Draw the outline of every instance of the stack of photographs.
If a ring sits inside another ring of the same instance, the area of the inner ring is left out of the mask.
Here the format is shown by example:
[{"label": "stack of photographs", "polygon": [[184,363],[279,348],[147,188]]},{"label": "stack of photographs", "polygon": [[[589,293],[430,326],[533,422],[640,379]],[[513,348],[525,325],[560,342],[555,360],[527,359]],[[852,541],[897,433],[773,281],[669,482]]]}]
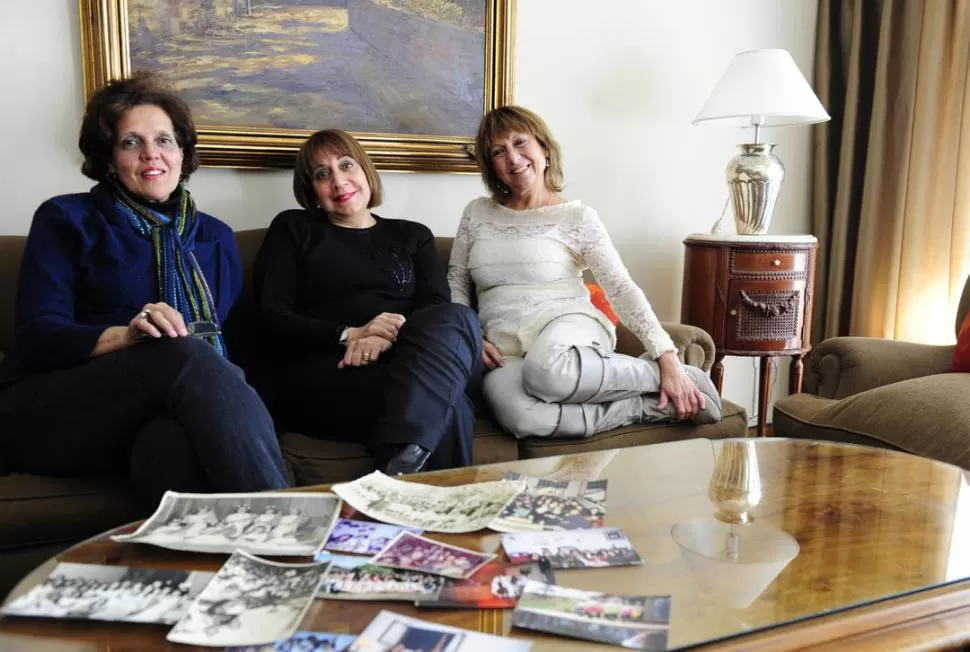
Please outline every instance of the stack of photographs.
[{"label": "stack of photographs", "polygon": [[517,627],[642,650],[667,650],[671,601],[670,596],[624,596],[585,591],[531,581],[526,582],[523,592],[512,616],[512,624]]},{"label": "stack of photographs", "polygon": [[342,503],[338,497],[325,493],[182,494],[169,491],[163,497],[155,513],[133,533],[113,536],[114,541],[150,544],[175,550],[231,554],[238,549],[255,554],[277,556],[313,556],[322,549],[340,512]]},{"label": "stack of photographs", "polygon": [[394,568],[410,570],[458,579],[466,579],[472,576],[483,566],[497,556],[493,554],[479,552],[445,544],[407,532],[402,532],[383,550],[372,559],[373,563]]},{"label": "stack of photographs", "polygon": [[509,471],[502,479],[509,481],[522,481],[525,487],[505,508],[500,516],[489,524],[490,529],[502,532],[585,529],[602,527],[606,510],[607,480],[579,481],[558,481],[526,476]]},{"label": "stack of photographs", "polygon": [[489,635],[412,618],[387,611],[381,611],[349,648],[349,652],[528,652],[532,646],[531,641]]},{"label": "stack of photographs", "polygon": [[332,490],[356,510],[378,521],[435,532],[450,533],[465,533],[484,529],[501,514],[506,506],[525,487],[523,482],[501,481],[446,487],[439,487],[397,480],[376,471],[352,482],[334,485]]},{"label": "stack of photographs", "polygon": [[74,563],[59,563],[43,582],[2,608],[1,613],[7,615],[166,624],[172,625],[182,618],[194,600],[213,577],[213,573]]},{"label": "stack of photographs", "polygon": [[550,584],[555,582],[555,577],[548,563],[544,562],[515,565],[496,560],[488,563],[474,574],[471,578],[463,580],[447,580],[436,597],[419,599],[414,604],[419,607],[438,608],[458,608],[503,609],[514,607],[525,583],[528,579]]},{"label": "stack of photographs", "polygon": [[326,599],[367,600],[390,600],[409,601],[436,600],[446,578],[419,572],[377,565],[367,558],[351,556],[334,555],[329,558],[330,563],[317,596]]},{"label": "stack of photographs", "polygon": [[397,536],[404,530],[420,535],[423,530],[367,521],[339,518],[325,546],[326,550],[351,554],[374,555],[380,552]]},{"label": "stack of photographs", "polygon": [[167,635],[167,640],[177,643],[207,646],[241,646],[266,645],[292,636],[317,593],[327,567],[327,564],[282,564],[260,559],[242,551],[231,556],[198,596],[193,604]]},{"label": "stack of photographs", "polygon": [[506,534],[501,535],[502,545],[510,562],[517,563],[546,560],[554,569],[589,568],[643,564],[642,560],[619,528],[598,529],[552,532],[518,533]]}]

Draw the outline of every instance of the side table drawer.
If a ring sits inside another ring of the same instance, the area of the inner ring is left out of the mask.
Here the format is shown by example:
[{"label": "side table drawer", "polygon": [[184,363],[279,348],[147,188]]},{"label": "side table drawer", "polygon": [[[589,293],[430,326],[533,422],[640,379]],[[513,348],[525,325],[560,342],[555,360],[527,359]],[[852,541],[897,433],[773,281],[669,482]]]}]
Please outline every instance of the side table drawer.
[{"label": "side table drawer", "polygon": [[807,267],[808,258],[808,252],[792,251],[750,251],[740,250],[732,252],[731,267],[730,272],[735,273],[755,273],[805,271]]},{"label": "side table drawer", "polygon": [[732,280],[729,285],[726,325],[724,335],[724,348],[742,350],[785,350],[802,348],[802,335],[806,296],[806,281],[764,281]]}]

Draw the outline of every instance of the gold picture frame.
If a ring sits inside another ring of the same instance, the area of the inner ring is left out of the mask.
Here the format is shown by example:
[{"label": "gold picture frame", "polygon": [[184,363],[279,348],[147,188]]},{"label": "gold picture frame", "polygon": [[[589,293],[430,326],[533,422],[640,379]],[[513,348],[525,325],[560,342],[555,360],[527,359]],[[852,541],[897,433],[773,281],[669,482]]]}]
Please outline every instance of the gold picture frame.
[{"label": "gold picture frame", "polygon": [[[202,165],[214,167],[251,168],[292,167],[296,151],[312,130],[265,127],[247,127],[202,123],[197,120],[198,142],[197,148]],[[128,0],[79,0],[84,91],[86,100],[108,80],[127,77],[131,74]],[[474,173],[478,170],[473,157],[474,137],[397,133],[353,132],[379,169],[416,172]],[[485,30],[484,113],[494,108],[512,103],[514,91],[513,63],[514,59],[516,0],[483,0],[486,4]],[[476,125],[468,125],[473,134]]]}]

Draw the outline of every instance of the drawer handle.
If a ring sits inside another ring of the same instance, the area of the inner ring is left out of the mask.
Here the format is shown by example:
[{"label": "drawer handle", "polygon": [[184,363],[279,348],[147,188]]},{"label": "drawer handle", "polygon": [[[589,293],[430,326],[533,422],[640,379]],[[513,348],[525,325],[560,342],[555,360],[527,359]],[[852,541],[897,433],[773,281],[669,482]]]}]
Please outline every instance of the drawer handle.
[{"label": "drawer handle", "polygon": [[729,315],[734,316],[736,316],[738,311],[736,310],[738,309],[732,309],[729,311]]},{"label": "drawer handle", "polygon": [[781,265],[781,260],[779,259],[775,259],[772,261],[772,265],[777,267]]}]

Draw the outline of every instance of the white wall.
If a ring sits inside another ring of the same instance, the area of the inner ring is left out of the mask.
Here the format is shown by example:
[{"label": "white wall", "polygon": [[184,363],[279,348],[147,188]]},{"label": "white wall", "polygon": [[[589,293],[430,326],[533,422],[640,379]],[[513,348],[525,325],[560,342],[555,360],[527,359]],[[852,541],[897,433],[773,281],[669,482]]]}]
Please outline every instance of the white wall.
[{"label": "white wall", "polygon": [[[642,285],[662,320],[679,318],[684,236],[709,229],[723,208],[727,193],[722,171],[743,137],[741,130],[692,127],[690,122],[736,51],[777,46],[789,50],[804,73],[811,79],[818,0],[519,0],[516,64],[516,101],[539,112],[547,120],[564,149],[568,197],[581,199],[597,208],[635,279]],[[4,208],[0,213],[0,234],[25,234],[35,207],[48,196],[87,189],[91,183],[80,174],[76,137],[83,106],[77,0],[0,1],[4,17],[0,31],[5,56],[0,57],[0,78],[5,97],[0,107]],[[238,228],[264,227],[278,211],[293,205],[289,172],[201,169],[189,185],[201,206]],[[386,203],[381,214],[424,221],[438,234],[453,234],[464,203],[482,192],[479,180],[474,176],[384,173]],[[787,169],[787,177],[770,231],[781,234],[809,232],[810,128],[790,128],[768,133]],[[752,411],[753,387],[757,376],[750,358],[728,358],[724,394]],[[784,374],[775,385],[776,397],[788,391]]]}]

